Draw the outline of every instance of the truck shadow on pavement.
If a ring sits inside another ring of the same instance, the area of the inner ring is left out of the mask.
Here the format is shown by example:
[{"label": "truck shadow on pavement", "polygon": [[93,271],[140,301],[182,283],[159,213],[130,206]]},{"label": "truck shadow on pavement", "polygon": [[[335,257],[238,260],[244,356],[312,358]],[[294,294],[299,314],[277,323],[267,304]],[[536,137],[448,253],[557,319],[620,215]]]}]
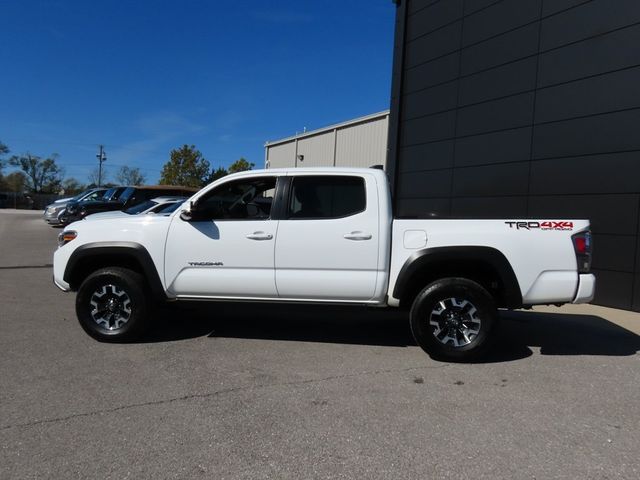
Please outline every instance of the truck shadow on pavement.
[{"label": "truck shadow on pavement", "polygon": [[[206,302],[173,307],[160,311],[160,320],[144,342],[167,342],[199,337],[257,339],[269,341],[287,341],[350,344],[395,347],[416,347],[408,325],[407,314],[395,309],[388,309],[342,306],[266,304],[260,303],[215,303]],[[640,336],[598,316],[528,311],[502,311],[496,346],[483,363],[516,361],[532,355],[531,347],[539,347],[541,355],[589,355],[622,356],[635,355],[640,349]]]}]

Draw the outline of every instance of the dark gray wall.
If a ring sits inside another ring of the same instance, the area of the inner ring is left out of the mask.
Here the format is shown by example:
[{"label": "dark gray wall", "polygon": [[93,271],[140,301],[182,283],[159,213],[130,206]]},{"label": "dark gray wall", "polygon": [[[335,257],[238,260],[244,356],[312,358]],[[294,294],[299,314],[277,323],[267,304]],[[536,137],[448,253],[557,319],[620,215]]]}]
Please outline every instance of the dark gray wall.
[{"label": "dark gray wall", "polygon": [[598,280],[596,303],[640,311],[640,238],[638,234],[640,194],[640,0],[400,0],[397,13],[389,152],[396,212],[399,217],[420,217],[430,213],[459,217],[492,218],[516,217],[589,218],[592,222],[595,251],[593,268]]}]

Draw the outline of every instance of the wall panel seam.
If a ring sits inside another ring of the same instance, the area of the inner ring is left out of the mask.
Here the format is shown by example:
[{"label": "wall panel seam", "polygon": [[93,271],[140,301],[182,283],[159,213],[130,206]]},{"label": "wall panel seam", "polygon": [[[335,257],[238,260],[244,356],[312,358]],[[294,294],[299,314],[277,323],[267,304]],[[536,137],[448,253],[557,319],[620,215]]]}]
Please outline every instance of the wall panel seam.
[{"label": "wall panel seam", "polygon": [[[510,33],[523,28],[531,26],[539,20],[536,20],[507,31],[501,33],[494,36],[466,46],[458,50],[453,50],[441,55],[429,59],[418,64],[407,67],[403,70],[408,71],[442,58],[446,56],[481,44],[485,42]],[[544,54],[558,50],[613,33],[640,25],[640,22],[633,22],[635,23],[629,24],[589,36],[544,50],[540,50],[539,54]],[[520,60],[533,57],[538,54],[532,54],[517,58]],[[477,73],[483,70],[480,70],[469,75]],[[512,61],[504,63],[506,64],[511,63],[514,61]],[[496,68],[493,66],[489,68]]]},{"label": "wall panel seam", "polygon": [[[414,15],[443,1],[450,1],[448,0],[436,0],[418,9],[411,13],[408,12],[407,16],[409,17]],[[403,1],[408,1],[406,0],[400,0]]]},{"label": "wall panel seam", "polygon": [[[499,0],[471,13],[465,14],[451,21],[441,25],[434,29],[430,30],[408,40],[409,43],[429,35],[454,24],[458,21],[463,20],[468,17],[487,9],[498,4],[503,2],[505,0]],[[463,13],[465,7],[464,0],[463,1]],[[460,47],[462,50],[462,41]],[[410,15],[411,18],[415,13]],[[418,11],[425,10],[422,9]],[[445,1],[451,1],[447,0]]]},{"label": "wall panel seam", "polygon": [[[458,139],[467,138],[513,130],[530,127],[530,124],[522,124],[511,127],[499,129],[490,130],[454,137],[445,137],[430,141],[410,144],[407,143],[403,145],[404,147],[409,146],[421,145],[439,142],[454,139]],[[560,123],[569,121],[601,116],[638,110],[640,110],[640,107],[632,107],[628,108],[590,114],[542,122],[536,122],[535,125],[538,126],[550,125],[556,123]],[[441,113],[451,112],[458,109],[451,109]],[[403,123],[416,120],[417,119],[413,119],[400,122]],[[615,151],[605,152],[599,152],[602,153],[614,153]],[[424,117],[419,118],[426,118],[433,115],[427,115]]]},{"label": "wall panel seam", "polygon": [[[546,85],[542,87],[536,87],[505,95],[494,97],[488,99],[462,105],[462,107],[466,107],[478,105],[519,95],[526,93],[530,93],[536,90],[544,90],[566,85],[577,82],[591,79],[625,71],[634,69],[640,67],[640,63],[633,65],[584,76],[569,80]],[[465,79],[477,74],[477,73],[465,75],[423,88],[407,92],[402,95],[402,99],[405,99],[409,96],[439,87],[454,82],[459,79]],[[443,113],[452,109],[447,109],[425,115],[413,117],[408,117],[404,120],[409,120],[417,118],[421,118],[439,113]],[[523,58],[500,66],[483,71],[483,73],[523,60]],[[533,58],[538,55],[531,55],[525,59]]]},{"label": "wall panel seam", "polygon": [[[531,176],[535,133],[536,104],[537,96],[537,87],[533,93],[533,101],[531,123],[530,140],[530,144],[527,179],[527,196],[525,206],[525,211],[528,217],[530,208]],[[537,49],[538,53],[536,58],[535,77],[534,75],[535,80],[534,85],[537,86],[538,82],[540,55],[541,38],[542,28],[542,15],[544,0],[541,0],[539,13],[540,17],[538,28],[538,36]]]}]

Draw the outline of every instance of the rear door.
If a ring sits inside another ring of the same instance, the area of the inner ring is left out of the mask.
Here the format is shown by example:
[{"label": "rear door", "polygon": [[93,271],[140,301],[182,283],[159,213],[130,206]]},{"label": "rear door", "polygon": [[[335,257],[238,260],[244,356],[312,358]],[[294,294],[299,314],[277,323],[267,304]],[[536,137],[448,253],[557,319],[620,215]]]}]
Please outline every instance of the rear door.
[{"label": "rear door", "polygon": [[374,297],[378,270],[379,228],[378,196],[374,176],[365,174],[325,174],[319,175],[300,174],[290,177],[283,195],[284,211],[279,225],[275,251],[276,285],[280,299],[311,299],[353,301],[367,301]]}]

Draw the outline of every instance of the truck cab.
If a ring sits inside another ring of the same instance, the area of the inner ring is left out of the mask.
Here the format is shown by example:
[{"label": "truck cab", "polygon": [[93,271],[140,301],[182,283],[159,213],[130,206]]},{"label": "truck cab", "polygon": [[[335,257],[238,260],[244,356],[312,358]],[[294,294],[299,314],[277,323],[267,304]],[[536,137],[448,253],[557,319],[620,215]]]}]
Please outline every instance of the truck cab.
[{"label": "truck cab", "polygon": [[301,169],[293,175],[286,171],[268,171],[244,174],[206,189],[194,196],[173,220],[169,228],[165,258],[165,281],[168,294],[176,298],[232,298],[277,299],[284,301],[351,302],[374,304],[383,302],[386,293],[389,258],[390,220],[389,198],[377,184],[386,180],[382,172],[371,170],[359,172],[335,169],[319,172],[314,169],[305,171]]}]

